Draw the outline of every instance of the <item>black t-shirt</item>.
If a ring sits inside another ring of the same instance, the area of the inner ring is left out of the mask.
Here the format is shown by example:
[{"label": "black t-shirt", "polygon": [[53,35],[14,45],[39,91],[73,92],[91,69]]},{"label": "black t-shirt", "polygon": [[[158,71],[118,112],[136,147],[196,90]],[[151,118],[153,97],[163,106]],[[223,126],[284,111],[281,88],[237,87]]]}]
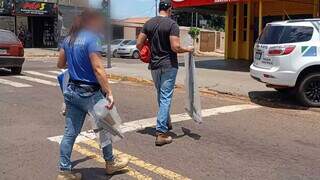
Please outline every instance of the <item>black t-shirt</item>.
[{"label": "black t-shirt", "polygon": [[159,16],[153,18],[146,22],[142,30],[142,33],[146,34],[149,41],[151,45],[151,61],[149,67],[152,71],[161,68],[172,68],[170,67],[178,68],[178,64],[177,53],[173,52],[171,48],[170,40],[170,36],[175,36],[179,37],[179,26],[175,21],[168,17],[163,17]]}]

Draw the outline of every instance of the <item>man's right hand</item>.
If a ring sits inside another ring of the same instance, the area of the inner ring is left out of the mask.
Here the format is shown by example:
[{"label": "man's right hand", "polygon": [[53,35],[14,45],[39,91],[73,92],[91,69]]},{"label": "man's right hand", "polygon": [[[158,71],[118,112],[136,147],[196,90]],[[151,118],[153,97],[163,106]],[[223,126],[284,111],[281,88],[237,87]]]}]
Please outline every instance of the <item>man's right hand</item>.
[{"label": "man's right hand", "polygon": [[187,52],[194,52],[194,49],[196,49],[192,46],[190,46],[186,48]]},{"label": "man's right hand", "polygon": [[106,97],[108,101],[109,104],[105,107],[110,110],[113,109],[114,103],[114,99],[112,94],[108,95],[106,96],[108,97]]}]

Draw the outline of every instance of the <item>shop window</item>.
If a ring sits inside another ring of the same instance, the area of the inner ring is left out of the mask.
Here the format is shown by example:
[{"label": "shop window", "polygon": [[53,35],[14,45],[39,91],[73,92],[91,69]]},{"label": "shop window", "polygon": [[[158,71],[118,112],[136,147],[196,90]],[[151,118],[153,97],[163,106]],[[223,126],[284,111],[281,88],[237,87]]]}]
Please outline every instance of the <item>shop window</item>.
[{"label": "shop window", "polygon": [[244,4],[243,7],[243,19],[244,17],[243,22],[243,41],[247,41],[247,36],[248,24],[247,26],[248,22],[248,4]]},{"label": "shop window", "polygon": [[237,29],[237,5],[235,5],[237,4],[233,5],[233,13],[232,20],[233,24],[232,31],[233,29],[232,37],[234,42],[236,41],[237,37],[236,38],[237,33],[236,33],[237,31],[236,27]]}]

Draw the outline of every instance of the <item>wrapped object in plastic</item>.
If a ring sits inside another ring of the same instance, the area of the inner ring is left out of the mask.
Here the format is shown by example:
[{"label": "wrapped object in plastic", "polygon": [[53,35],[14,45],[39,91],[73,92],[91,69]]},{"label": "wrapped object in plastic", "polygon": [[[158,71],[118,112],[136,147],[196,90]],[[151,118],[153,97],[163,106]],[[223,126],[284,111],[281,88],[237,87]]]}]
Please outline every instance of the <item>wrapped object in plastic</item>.
[{"label": "wrapped object in plastic", "polygon": [[185,86],[187,94],[187,103],[186,110],[187,112],[193,120],[197,123],[202,123],[201,104],[200,100],[200,96],[196,78],[195,64],[192,53],[186,53],[184,57],[185,59],[186,78],[185,82]]}]

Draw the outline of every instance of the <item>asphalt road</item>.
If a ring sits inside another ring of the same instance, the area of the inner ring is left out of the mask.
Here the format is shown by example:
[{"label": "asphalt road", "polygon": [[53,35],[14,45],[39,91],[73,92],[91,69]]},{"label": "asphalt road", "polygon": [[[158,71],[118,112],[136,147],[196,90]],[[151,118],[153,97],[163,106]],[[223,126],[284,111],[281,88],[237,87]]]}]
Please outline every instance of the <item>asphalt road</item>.
[{"label": "asphalt road", "polygon": [[[114,176],[106,176],[104,172],[104,164],[96,143],[90,139],[88,134],[84,133],[81,140],[76,144],[73,156],[75,171],[81,172],[86,180],[119,179],[154,179],[239,180],[315,180],[320,179],[320,130],[319,113],[313,111],[266,107],[253,104],[251,102],[223,96],[202,96],[203,115],[205,116],[203,124],[198,125],[184,116],[185,92],[179,88],[175,93],[172,111],[173,120],[178,122],[174,123],[174,129],[171,134],[174,138],[174,144],[162,147],[154,147],[154,127],[147,127],[143,129],[128,129],[125,135],[125,139],[115,144],[116,153],[131,158],[130,168]],[[23,76],[11,76],[6,70],[0,70],[0,179],[7,180],[43,180],[56,179],[59,150],[58,138],[63,134],[64,124],[63,118],[59,113],[63,99],[54,79],[56,75],[55,63],[51,61],[29,61],[25,64]],[[157,109],[153,87],[126,82],[113,81],[112,87],[115,94],[116,104],[123,120],[128,127],[135,127],[137,120],[154,123],[154,119]],[[83,131],[90,130],[90,123],[86,122]]]}]

